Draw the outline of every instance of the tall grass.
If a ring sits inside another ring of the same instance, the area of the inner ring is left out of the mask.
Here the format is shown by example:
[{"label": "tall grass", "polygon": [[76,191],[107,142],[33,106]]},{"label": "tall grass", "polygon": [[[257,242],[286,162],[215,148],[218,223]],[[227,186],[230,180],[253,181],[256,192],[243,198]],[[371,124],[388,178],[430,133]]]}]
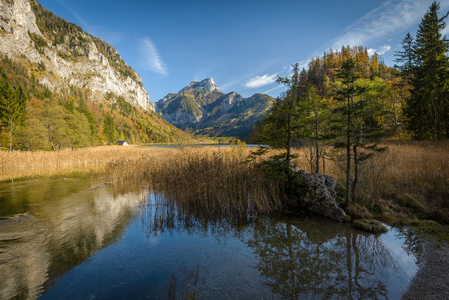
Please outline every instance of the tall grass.
[{"label": "tall grass", "polygon": [[[208,214],[234,212],[239,212],[245,214],[252,211],[266,213],[283,209],[285,203],[281,186],[277,183],[263,180],[263,176],[254,163],[244,163],[250,151],[242,147],[222,148],[205,147],[200,149],[164,149],[162,153],[151,152],[134,161],[127,159],[118,160],[109,164],[107,170],[113,183],[124,183],[137,180],[150,186],[154,191],[163,193],[167,197],[192,208],[198,208]],[[129,168],[131,163],[133,167]]]},{"label": "tall grass", "polygon": [[[118,160],[108,166],[108,172],[117,183],[133,180],[145,181],[154,189],[163,192],[168,196],[190,204],[195,207],[202,206],[211,212],[219,210],[225,211],[232,208],[242,210],[249,206],[261,212],[267,212],[285,209],[290,205],[282,187],[279,183],[265,180],[259,169],[252,163],[246,164],[242,163],[251,151],[237,147],[235,148],[220,148],[186,149],[182,152],[178,149],[166,150],[162,153],[152,153],[132,162],[128,159]],[[357,195],[359,204],[366,207],[379,217],[385,219],[401,217],[408,218],[432,219],[444,223],[449,223],[449,142],[396,142],[387,144],[388,150],[361,165]],[[342,183],[346,180],[340,163],[329,160],[326,163],[326,173]],[[295,149],[293,153],[299,156],[293,160],[301,168],[311,172],[305,149]]]},{"label": "tall grass", "polygon": [[65,149],[60,151],[52,152],[41,151],[35,152],[26,152],[16,151],[12,152],[6,151],[0,151],[0,181],[8,181],[21,178],[30,178],[40,176],[49,176],[69,174],[75,172],[85,172],[104,173],[108,163],[125,158],[135,158],[144,155],[149,149],[134,147],[108,146],[101,147],[93,147],[74,150]]},{"label": "tall grass", "polygon": [[394,143],[387,145],[390,150],[386,153],[385,161],[387,168],[380,184],[380,196],[383,201],[387,201],[391,209],[384,211],[385,215],[397,211],[402,212],[407,215],[411,214],[420,219],[430,219],[445,223],[449,223],[449,141],[437,142],[410,142]]},{"label": "tall grass", "polygon": [[[74,172],[91,172],[108,175],[112,183],[120,184],[136,182],[163,193],[168,197],[182,201],[193,207],[202,207],[209,213],[233,210],[242,211],[267,212],[285,209],[290,204],[280,183],[265,180],[255,163],[243,163],[251,151],[242,146],[227,148],[209,148],[158,149],[131,147],[110,146],[81,149],[74,151],[67,150],[54,152],[0,152],[0,180],[5,181],[17,178],[66,174]],[[385,219],[401,216],[435,220],[449,224],[449,142],[409,142],[387,143],[387,152],[364,163],[361,167],[358,196],[361,203]],[[335,161],[326,161],[326,173],[334,177],[338,182],[344,183],[344,172]],[[299,156],[294,161],[299,167],[310,172],[310,164],[303,149],[297,149],[293,152]]]}]

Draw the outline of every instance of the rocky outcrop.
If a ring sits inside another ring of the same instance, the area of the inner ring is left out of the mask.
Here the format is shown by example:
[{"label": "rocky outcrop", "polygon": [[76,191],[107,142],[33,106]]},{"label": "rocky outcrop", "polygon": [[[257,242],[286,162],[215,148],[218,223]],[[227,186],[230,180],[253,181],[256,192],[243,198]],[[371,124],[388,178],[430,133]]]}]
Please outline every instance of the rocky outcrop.
[{"label": "rocky outcrop", "polygon": [[331,176],[315,173],[308,173],[295,166],[291,169],[303,179],[304,185],[301,189],[302,193],[299,196],[299,205],[315,213],[331,218],[340,222],[344,222],[346,218],[346,214],[338,204],[340,199],[336,191],[337,182]]},{"label": "rocky outcrop", "polygon": [[[92,36],[80,30],[75,37],[66,36],[64,44],[57,44],[47,38],[37,25],[35,16],[29,0],[0,0],[0,54],[38,70],[37,78],[41,84],[45,85],[51,90],[57,92],[71,85],[79,88],[92,90],[91,97],[96,100],[103,100],[104,94],[111,93],[120,96],[133,105],[148,110],[155,110],[153,105],[149,100],[149,96],[142,84],[140,76],[123,62],[134,76],[125,76],[118,71],[104,55],[100,52],[95,43]],[[69,45],[72,41],[81,40],[86,43],[85,47],[78,47],[72,50]],[[31,39],[31,34],[47,44],[36,46],[36,40]]]}]

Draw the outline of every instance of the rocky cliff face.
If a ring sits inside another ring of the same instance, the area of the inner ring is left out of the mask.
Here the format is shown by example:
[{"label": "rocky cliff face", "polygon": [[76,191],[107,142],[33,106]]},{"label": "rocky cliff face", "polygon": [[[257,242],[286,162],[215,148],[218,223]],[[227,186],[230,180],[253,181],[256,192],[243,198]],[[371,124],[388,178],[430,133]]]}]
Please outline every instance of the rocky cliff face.
[{"label": "rocky cliff face", "polygon": [[225,94],[220,91],[212,78],[207,78],[200,82],[192,82],[177,93],[170,93],[156,103],[156,110],[162,118],[181,129],[191,128],[202,134],[206,134],[216,136],[232,136],[245,137],[251,129],[261,117],[267,113],[274,100],[272,97],[262,94],[256,94],[249,98],[245,98],[235,92]]},{"label": "rocky cliff face", "polygon": [[[64,34],[58,34],[59,40],[55,40],[56,32],[48,32],[44,29],[39,28],[38,24],[45,24],[44,20],[36,20],[52,14],[41,7],[35,0],[0,0],[0,54],[29,66],[31,71],[38,78],[39,82],[45,85],[51,90],[56,92],[71,85],[80,88],[90,90],[92,98],[101,101],[106,93],[113,93],[118,96],[122,96],[128,102],[135,106],[148,110],[154,110],[154,106],[149,100],[148,93],[143,86],[139,75],[121,60],[116,50],[100,40],[84,32],[79,27],[60,18],[53,18],[61,22],[65,22],[80,30]],[[114,61],[104,55],[100,49],[99,45],[108,47],[108,51],[113,53],[118,58]],[[46,14],[36,14],[42,11]]]}]

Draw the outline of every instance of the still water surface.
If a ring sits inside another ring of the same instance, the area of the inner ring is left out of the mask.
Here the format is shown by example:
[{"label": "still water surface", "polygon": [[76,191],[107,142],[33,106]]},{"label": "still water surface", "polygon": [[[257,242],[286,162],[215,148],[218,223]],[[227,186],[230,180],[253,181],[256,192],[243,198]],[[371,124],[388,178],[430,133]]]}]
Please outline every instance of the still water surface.
[{"label": "still water surface", "polygon": [[417,262],[412,250],[416,248],[413,239],[395,229],[381,235],[369,235],[353,229],[347,224],[340,224],[315,216],[296,216],[272,218],[228,215],[216,216],[165,200],[162,193],[156,193],[137,187],[114,188],[106,184],[93,184],[85,177],[62,179],[45,179],[0,185],[0,292],[0,299],[184,299],[191,295],[198,299],[248,299],[359,298],[400,298],[417,271]]}]

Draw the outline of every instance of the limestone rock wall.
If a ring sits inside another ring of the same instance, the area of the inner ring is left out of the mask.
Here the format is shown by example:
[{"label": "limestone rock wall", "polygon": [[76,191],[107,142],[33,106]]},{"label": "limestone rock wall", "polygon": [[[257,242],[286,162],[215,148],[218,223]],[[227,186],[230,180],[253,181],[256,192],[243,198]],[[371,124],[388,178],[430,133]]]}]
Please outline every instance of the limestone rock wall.
[{"label": "limestone rock wall", "polygon": [[[103,99],[103,95],[107,93],[113,93],[118,96],[123,96],[126,101],[137,107],[154,111],[154,104],[150,102],[148,93],[142,85],[140,76],[136,74],[137,82],[129,77],[124,78],[110,64],[108,60],[97,48],[90,35],[82,32],[84,38],[90,40],[87,53],[83,49],[79,51],[85,55],[76,57],[76,59],[64,59],[59,53],[67,50],[66,45],[53,45],[52,41],[48,41],[40,31],[36,23],[36,19],[29,0],[0,0],[0,54],[12,59],[35,67],[44,66],[45,71],[41,72],[38,77],[39,82],[56,92],[71,85],[80,88],[84,88],[92,91],[92,98],[99,101]],[[36,48],[34,42],[30,37],[28,32],[38,35],[47,42],[47,47],[43,47],[41,53]]]}]

